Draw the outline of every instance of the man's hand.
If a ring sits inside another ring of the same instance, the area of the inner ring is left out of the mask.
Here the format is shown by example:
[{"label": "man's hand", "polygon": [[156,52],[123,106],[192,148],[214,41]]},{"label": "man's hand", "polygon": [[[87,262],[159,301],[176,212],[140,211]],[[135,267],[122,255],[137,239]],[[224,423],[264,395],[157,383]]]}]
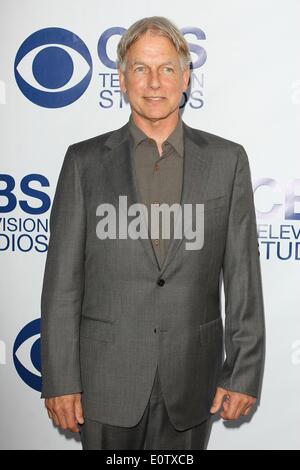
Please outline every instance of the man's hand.
[{"label": "man's hand", "polygon": [[68,429],[75,433],[80,431],[79,430],[76,423],[82,424],[84,423],[82,406],[81,401],[81,393],[75,394],[67,395],[45,399],[45,405],[48,412],[49,418],[53,420],[56,426],[60,427],[65,430]]},{"label": "man's hand", "polygon": [[216,392],[212,407],[211,406],[210,412],[213,414],[217,413],[220,409],[222,407],[220,415],[224,420],[235,420],[242,416],[247,416],[250,412],[253,405],[255,404],[256,400],[254,397],[245,394],[234,392],[229,391],[219,387]]}]

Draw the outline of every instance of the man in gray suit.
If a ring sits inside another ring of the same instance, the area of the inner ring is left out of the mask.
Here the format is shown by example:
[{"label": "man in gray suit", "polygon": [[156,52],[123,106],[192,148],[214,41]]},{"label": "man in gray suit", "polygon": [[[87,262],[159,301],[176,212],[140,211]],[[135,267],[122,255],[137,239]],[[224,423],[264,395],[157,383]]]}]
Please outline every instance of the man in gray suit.
[{"label": "man in gray suit", "polygon": [[[70,146],[66,154],[59,178],[50,218],[50,237],[41,302],[42,318],[42,393],[49,415],[57,426],[76,432],[80,430],[84,449],[204,449],[210,417],[219,411],[225,421],[248,415],[258,396],[263,359],[264,331],[264,316],[255,213],[248,158],[242,145],[190,127],[182,121],[178,111],[182,93],[188,89],[190,74],[190,56],[187,43],[177,28],[166,18],[152,17],[135,22],[122,37],[118,46],[118,68],[121,90],[128,98],[131,108],[130,120],[121,128]],[[188,207],[204,207],[204,212],[191,212],[187,222],[198,226],[196,214],[204,216],[202,245],[187,249],[187,232],[180,237],[174,230],[180,209]],[[165,238],[161,230],[153,237],[148,225],[154,221],[152,210],[174,206],[178,212],[174,212],[169,237]],[[221,275],[224,281],[225,303],[225,335],[221,316],[220,295]],[[142,208],[136,226],[131,218],[136,207]],[[226,358],[223,362],[223,336],[225,340]]]}]

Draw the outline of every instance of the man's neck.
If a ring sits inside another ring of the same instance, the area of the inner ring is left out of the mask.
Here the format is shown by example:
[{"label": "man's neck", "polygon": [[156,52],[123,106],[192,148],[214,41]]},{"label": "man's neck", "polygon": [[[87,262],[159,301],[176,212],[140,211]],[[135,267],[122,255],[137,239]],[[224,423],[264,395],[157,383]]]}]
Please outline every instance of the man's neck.
[{"label": "man's neck", "polygon": [[132,118],[137,127],[143,131],[148,137],[156,141],[157,145],[159,149],[159,153],[161,154],[161,148],[162,144],[168,137],[173,131],[178,123],[179,117],[179,111],[175,112],[170,115],[165,119],[161,119],[153,121],[146,119],[132,110]]}]

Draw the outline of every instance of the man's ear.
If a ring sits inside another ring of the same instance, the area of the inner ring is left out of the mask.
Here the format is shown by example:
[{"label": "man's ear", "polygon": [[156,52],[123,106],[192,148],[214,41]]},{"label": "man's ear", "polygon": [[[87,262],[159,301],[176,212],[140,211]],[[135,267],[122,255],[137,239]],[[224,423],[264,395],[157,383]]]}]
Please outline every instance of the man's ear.
[{"label": "man's ear", "polygon": [[183,88],[184,93],[188,88],[189,86],[190,76],[190,67],[189,65],[184,69],[183,74],[183,84],[184,90]]}]

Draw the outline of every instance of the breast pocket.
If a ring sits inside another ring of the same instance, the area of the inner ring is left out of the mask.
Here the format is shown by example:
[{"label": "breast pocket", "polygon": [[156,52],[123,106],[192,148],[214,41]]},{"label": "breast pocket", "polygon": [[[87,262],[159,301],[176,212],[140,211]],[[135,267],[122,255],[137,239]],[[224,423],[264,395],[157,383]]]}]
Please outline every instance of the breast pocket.
[{"label": "breast pocket", "polygon": [[114,323],[106,320],[87,318],[89,317],[82,316],[80,328],[80,337],[90,339],[97,341],[106,342],[113,342],[115,337]]},{"label": "breast pocket", "polygon": [[199,325],[199,337],[201,346],[206,346],[212,344],[214,344],[222,339],[223,331],[223,326],[222,319],[223,318],[219,317],[218,318],[214,320],[204,324]]},{"label": "breast pocket", "polygon": [[204,212],[214,209],[220,208],[225,206],[227,201],[227,196],[226,194],[222,194],[205,200],[204,202],[203,200],[204,208]]}]

